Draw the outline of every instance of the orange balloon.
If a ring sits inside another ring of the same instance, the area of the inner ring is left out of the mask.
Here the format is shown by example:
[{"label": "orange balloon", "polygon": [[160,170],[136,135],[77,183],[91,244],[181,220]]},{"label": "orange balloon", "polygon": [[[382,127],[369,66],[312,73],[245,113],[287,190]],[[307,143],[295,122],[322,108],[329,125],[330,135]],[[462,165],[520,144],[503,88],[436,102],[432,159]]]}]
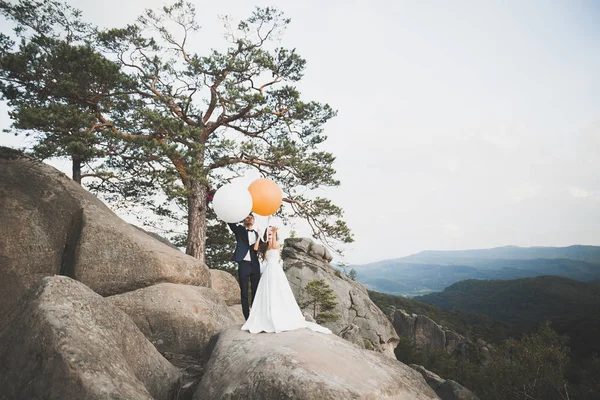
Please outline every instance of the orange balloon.
[{"label": "orange balloon", "polygon": [[251,183],[248,189],[252,197],[253,203],[252,211],[261,216],[269,216],[276,212],[280,207],[282,203],[282,192],[279,186],[274,181],[264,178],[260,178]]}]

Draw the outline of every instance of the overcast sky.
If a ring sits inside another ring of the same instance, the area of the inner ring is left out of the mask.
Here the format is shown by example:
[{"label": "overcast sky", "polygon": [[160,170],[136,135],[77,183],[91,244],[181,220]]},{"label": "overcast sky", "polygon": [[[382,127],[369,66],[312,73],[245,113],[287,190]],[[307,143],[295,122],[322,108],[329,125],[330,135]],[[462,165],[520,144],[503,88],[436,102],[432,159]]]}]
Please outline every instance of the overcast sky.
[{"label": "overcast sky", "polygon": [[[307,61],[307,71],[300,87],[305,98],[330,103],[340,114],[325,126],[328,140],[323,147],[338,156],[335,164],[342,186],[324,192],[346,210],[346,220],[355,233],[356,242],[347,247],[345,262],[363,263],[404,256],[423,250],[483,248],[508,245],[535,246],[600,245],[600,4],[596,1],[379,1],[282,1],[263,3],[224,0],[195,2],[202,30],[195,43],[198,49],[221,46],[223,29],[217,15],[227,14],[239,19],[248,15],[254,5],[277,6],[293,20],[281,44],[296,48]],[[83,10],[85,18],[101,26],[120,26],[133,21],[145,8],[165,5],[164,1],[73,0],[69,3]],[[0,144],[19,146],[26,142],[0,133]],[[10,125],[6,106],[0,106],[0,129]],[[68,173],[68,164],[54,163]]]}]

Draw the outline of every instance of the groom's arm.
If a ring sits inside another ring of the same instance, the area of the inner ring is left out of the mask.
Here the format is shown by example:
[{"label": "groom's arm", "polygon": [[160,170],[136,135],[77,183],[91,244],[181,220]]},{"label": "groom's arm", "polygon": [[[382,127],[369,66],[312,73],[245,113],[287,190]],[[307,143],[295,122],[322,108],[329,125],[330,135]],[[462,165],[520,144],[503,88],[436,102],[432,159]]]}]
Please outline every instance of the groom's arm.
[{"label": "groom's arm", "polygon": [[227,223],[227,224],[232,232],[235,234],[236,234],[238,229],[238,225],[234,223]]}]

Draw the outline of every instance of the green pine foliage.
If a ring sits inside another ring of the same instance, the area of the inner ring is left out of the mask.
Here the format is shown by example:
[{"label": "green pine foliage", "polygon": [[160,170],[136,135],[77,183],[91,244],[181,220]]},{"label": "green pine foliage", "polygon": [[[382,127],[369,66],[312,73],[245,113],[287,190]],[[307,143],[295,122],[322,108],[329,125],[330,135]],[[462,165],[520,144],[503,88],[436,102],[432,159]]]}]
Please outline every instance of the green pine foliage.
[{"label": "green pine foliage", "polygon": [[300,306],[304,308],[310,307],[313,314],[313,318],[319,323],[333,322],[337,321],[340,317],[334,310],[337,304],[337,300],[332,288],[326,283],[324,279],[319,279],[308,282],[304,289],[307,299],[307,301]]},{"label": "green pine foliage", "polygon": [[537,330],[518,339],[509,339],[495,347],[486,366],[482,367],[474,364],[467,360],[458,360],[454,355],[443,352],[435,352],[415,346],[410,341],[402,339],[395,350],[396,358],[406,364],[418,364],[446,379],[454,380],[475,393],[482,399],[496,400],[513,399],[525,400],[530,399],[548,400],[571,399],[588,399],[598,381],[594,376],[585,380],[569,381],[569,350],[566,337],[559,335],[545,323]]},{"label": "green pine foliage", "polygon": [[115,207],[124,207],[143,216],[149,210],[155,214],[146,226],[157,225],[184,241],[187,253],[213,264],[222,263],[229,246],[210,237],[223,231],[223,226],[209,212],[209,200],[216,188],[251,169],[276,181],[287,195],[280,216],[285,220],[299,217],[307,220],[315,238],[334,248],[336,243],[353,242],[353,236],[343,219],[343,211],[329,200],[311,194],[314,189],[341,184],[335,177],[334,155],[320,148],[327,138],[323,127],[337,112],[327,104],[304,99],[297,87],[304,74],[306,62],[295,50],[280,46],[279,41],[291,20],[274,8],[256,8],[249,17],[237,23],[225,18],[225,40],[203,55],[192,51],[191,43],[199,38],[195,7],[191,2],[177,1],[158,10],[147,10],[134,24],[123,27],[101,30],[85,22],[79,11],[59,1],[20,0],[16,2],[0,1],[0,12],[17,25],[12,36],[0,35],[0,91],[10,105],[14,133],[34,136],[36,140],[32,150],[37,157],[71,157],[75,180],[87,179],[85,185]]},{"label": "green pine foliage", "polygon": [[31,137],[34,145],[29,149],[35,158],[67,157],[73,162],[73,180],[81,183],[82,171],[87,163],[115,152],[116,147],[114,139],[110,137],[107,127],[98,116],[98,111],[119,107],[124,100],[123,91],[129,90],[131,82],[122,72],[119,64],[110,60],[99,52],[89,37],[94,29],[82,21],[80,12],[68,5],[55,1],[22,1],[15,3],[0,1],[0,13],[17,24],[12,37],[0,33],[0,94],[10,107],[9,115],[13,122],[7,133]]},{"label": "green pine foliage", "polygon": [[355,269],[351,269],[347,275],[350,279],[355,281],[357,278],[357,273]]}]

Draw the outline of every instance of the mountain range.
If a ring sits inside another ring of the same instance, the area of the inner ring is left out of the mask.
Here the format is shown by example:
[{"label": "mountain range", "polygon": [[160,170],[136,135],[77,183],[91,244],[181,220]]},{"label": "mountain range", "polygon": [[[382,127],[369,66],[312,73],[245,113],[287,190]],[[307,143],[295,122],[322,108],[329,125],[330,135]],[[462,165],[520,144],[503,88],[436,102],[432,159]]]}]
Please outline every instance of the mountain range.
[{"label": "mountain range", "polygon": [[511,280],[497,280],[493,281],[467,280],[456,283],[448,287],[441,292],[414,297],[415,300],[435,305],[447,310],[455,310],[482,315],[504,323],[517,332],[530,332],[545,321],[551,321],[553,327],[558,333],[570,335],[571,340],[570,345],[578,354],[591,353],[600,353],[600,343],[597,339],[600,335],[600,280],[589,282],[582,282],[567,278],[552,276],[540,276],[540,277]]},{"label": "mountain range", "polygon": [[[441,353],[436,357],[430,352],[419,352],[405,343],[400,352],[396,353],[401,361],[417,363],[447,379],[453,379],[474,391],[483,398],[502,399],[597,399],[600,392],[600,281],[583,282],[564,277],[547,276],[509,280],[467,280],[455,283],[441,292],[410,298],[369,291],[369,295],[382,310],[401,309],[406,313],[423,315],[477,343],[482,339],[497,349],[494,374],[494,361],[481,375],[472,372],[478,370],[460,363],[453,364],[446,353]],[[520,381],[523,388],[528,381],[530,389],[544,390],[558,382],[562,382],[566,396],[552,390],[542,395],[521,397],[513,396],[515,383]],[[561,372],[545,375],[544,368],[561,368]],[[537,385],[543,376],[552,376],[546,384]],[[435,330],[421,329],[420,335],[431,335]],[[548,322],[551,329],[561,336],[553,338],[552,332],[545,329]],[[518,361],[513,363],[513,355]]]},{"label": "mountain range", "polygon": [[600,279],[600,246],[573,245],[566,247],[527,247],[509,246],[487,249],[444,251],[425,251],[402,258],[381,261],[364,265],[351,265],[357,271],[357,280],[370,290],[378,292],[411,297],[443,290],[456,282],[472,279],[485,280],[502,280],[517,279],[549,275],[569,278],[586,282]]}]

